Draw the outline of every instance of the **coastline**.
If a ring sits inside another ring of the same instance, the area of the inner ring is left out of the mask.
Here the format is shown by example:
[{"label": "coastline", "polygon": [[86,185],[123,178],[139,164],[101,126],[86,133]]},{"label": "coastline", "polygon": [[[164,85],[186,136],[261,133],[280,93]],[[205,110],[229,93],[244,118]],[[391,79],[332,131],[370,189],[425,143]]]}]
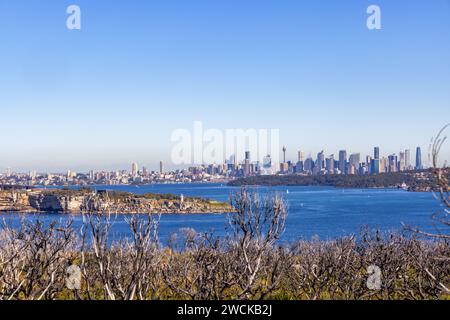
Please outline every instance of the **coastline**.
[{"label": "coastline", "polygon": [[402,173],[358,176],[338,175],[288,175],[256,176],[240,178],[229,182],[227,185],[236,187],[251,186],[263,186],[267,187],[276,186],[300,186],[311,187],[315,186],[334,187],[344,189],[401,189],[410,192],[429,192],[433,191],[433,176],[428,172],[419,175],[414,173]]},{"label": "coastline", "polygon": [[179,215],[188,214],[226,214],[234,211],[228,203],[200,198],[177,196],[169,194],[149,194],[139,195],[127,192],[111,191],[96,191],[89,189],[81,189],[77,190],[69,189],[33,189],[21,190],[14,189],[0,191],[0,213],[13,213],[36,214],[42,213],[67,214],[82,214],[82,213],[131,215],[136,214],[175,214]]}]

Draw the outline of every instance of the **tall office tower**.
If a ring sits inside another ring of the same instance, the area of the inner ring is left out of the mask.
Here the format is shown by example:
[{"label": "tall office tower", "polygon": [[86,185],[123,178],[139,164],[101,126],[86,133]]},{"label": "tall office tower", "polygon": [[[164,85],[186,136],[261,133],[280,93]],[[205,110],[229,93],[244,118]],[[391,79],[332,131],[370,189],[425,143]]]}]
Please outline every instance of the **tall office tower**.
[{"label": "tall office tower", "polygon": [[404,171],[405,169],[405,153],[404,151],[400,151],[399,155],[398,170],[399,171]]},{"label": "tall office tower", "polygon": [[317,159],[317,167],[318,171],[321,171],[324,167],[325,163],[323,162],[325,162],[324,151],[322,150],[319,154],[318,152]]},{"label": "tall office tower", "polygon": [[354,153],[356,154],[351,154],[349,158],[349,165],[353,166],[355,169],[356,170],[358,169],[361,161],[360,160],[360,154],[358,153]]},{"label": "tall office tower", "polygon": [[286,152],[287,148],[285,146],[282,148],[283,154],[283,163],[286,163]]},{"label": "tall office tower", "polygon": [[244,169],[244,175],[246,176],[250,175],[251,172],[250,167],[250,152],[248,151],[246,152],[245,152]]},{"label": "tall office tower", "polygon": [[398,165],[397,162],[397,155],[393,154],[388,157],[389,172],[397,172]]},{"label": "tall office tower", "polygon": [[374,159],[380,159],[380,149],[379,147],[375,147],[374,150]]},{"label": "tall office tower", "polygon": [[370,174],[371,174],[375,175],[380,173],[380,159],[371,159],[370,166]]},{"label": "tall office tower", "polygon": [[313,159],[309,156],[304,162],[304,171],[308,173],[312,173],[314,167],[314,163]]},{"label": "tall office tower", "polygon": [[304,168],[304,154],[302,150],[298,151],[298,160],[293,169],[295,173],[299,173],[303,172]]},{"label": "tall office tower", "polygon": [[334,155],[330,155],[330,157],[326,159],[326,169],[328,174],[334,174]]},{"label": "tall office tower", "polygon": [[304,155],[303,151],[298,151],[298,160],[299,162],[303,162],[304,160]]},{"label": "tall office tower", "polygon": [[410,151],[411,150],[407,149],[405,151],[405,170],[411,170],[411,164]]},{"label": "tall office tower", "polygon": [[419,147],[417,147],[416,152],[416,170],[420,170],[423,169],[422,158],[421,152],[421,148]]},{"label": "tall office tower", "polygon": [[294,169],[295,173],[302,173],[304,170],[304,161],[298,161],[297,164],[296,164]]},{"label": "tall office tower", "polygon": [[289,170],[289,164],[285,162],[286,163],[281,163],[280,166],[280,172],[283,173],[287,173]]},{"label": "tall office tower", "polygon": [[133,177],[136,177],[138,174],[138,164],[136,163],[132,163],[131,173]]},{"label": "tall office tower", "polygon": [[384,173],[388,172],[388,161],[386,157],[382,157],[380,161],[380,173]]},{"label": "tall office tower", "polygon": [[90,180],[94,180],[94,175],[95,175],[93,170],[90,170],[89,173],[89,178]]},{"label": "tall office tower", "polygon": [[343,150],[339,151],[339,169],[343,175],[344,173],[345,175],[346,171],[347,153],[346,150]]},{"label": "tall office tower", "polygon": [[161,170],[159,170],[162,175],[164,169],[163,166],[163,161],[160,161],[160,165],[159,163],[160,168],[159,169]]},{"label": "tall office tower", "polygon": [[367,155],[366,157],[366,161],[365,162],[366,166],[370,166],[372,158],[370,155]]}]

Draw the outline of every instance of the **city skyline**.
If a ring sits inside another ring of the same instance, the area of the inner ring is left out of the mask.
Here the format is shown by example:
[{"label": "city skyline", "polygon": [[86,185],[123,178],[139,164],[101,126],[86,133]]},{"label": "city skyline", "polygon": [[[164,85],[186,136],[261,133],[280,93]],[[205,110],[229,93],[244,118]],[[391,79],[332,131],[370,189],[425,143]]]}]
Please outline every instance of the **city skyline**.
[{"label": "city skyline", "polygon": [[[430,140],[450,118],[450,42],[450,1],[376,1],[382,12],[382,30],[369,30],[366,25],[368,1],[319,2],[287,0],[281,6],[278,1],[199,0],[193,3],[179,0],[143,2],[130,6],[128,1],[75,1],[81,9],[82,30],[67,30],[66,23],[68,2],[19,0],[11,2],[0,2],[0,38],[2,42],[0,65],[1,106],[0,139],[0,172],[11,166],[19,170],[62,171],[68,168],[78,171],[123,168],[132,160],[157,170],[162,159],[170,170],[171,134],[179,128],[191,129],[193,121],[201,120],[207,127],[223,131],[229,128],[280,129],[280,140],[288,146],[287,157],[294,158],[298,147],[315,155],[324,145],[335,154],[345,145],[347,149],[369,154],[372,145],[382,145],[386,154],[421,145],[425,160]],[[441,158],[450,159],[450,148],[443,148]]]},{"label": "city skyline", "polygon": [[[262,162],[253,160],[251,151],[245,151],[243,161],[238,161],[236,155],[232,156],[222,164],[212,164],[194,165],[178,170],[164,171],[164,163],[160,160],[159,171],[150,170],[145,166],[140,167],[138,163],[132,161],[130,170],[125,169],[110,171],[96,171],[91,169],[87,172],[76,172],[70,169],[65,173],[39,173],[34,170],[24,173],[15,172],[8,168],[5,173],[0,174],[0,186],[22,186],[26,187],[41,186],[71,186],[110,185],[144,185],[158,183],[222,183],[231,181],[237,178],[243,178],[259,176],[311,176],[330,175],[361,176],[403,173],[417,173],[422,176],[421,170],[429,168],[422,163],[421,147],[416,147],[415,162],[411,158],[411,149],[402,150],[397,154],[382,155],[378,146],[373,148],[373,154],[362,157],[360,153],[352,153],[347,156],[347,150],[339,150],[339,158],[335,158],[334,154],[326,155],[324,150],[320,151],[314,159],[311,155],[305,157],[303,150],[298,151],[296,160],[286,159],[287,146],[282,146],[283,157],[281,162],[272,159],[270,154],[266,155]],[[409,187],[404,182],[402,188]]]},{"label": "city skyline", "polygon": [[[365,154],[357,151],[353,151],[346,149],[341,149],[336,152],[330,152],[324,149],[315,154],[311,152],[305,153],[305,150],[296,150],[293,158],[285,155],[290,149],[284,145],[280,150],[280,162],[274,163],[270,154],[265,157],[263,161],[258,161],[253,158],[250,151],[246,151],[243,156],[240,162],[234,153],[222,163],[197,163],[175,166],[168,165],[166,161],[160,160],[155,165],[145,161],[141,162],[129,162],[125,165],[112,168],[103,167],[97,168],[91,166],[84,170],[78,170],[73,167],[67,166],[60,170],[40,170],[36,168],[31,168],[23,169],[11,167],[0,168],[0,176],[14,173],[23,174],[32,172],[42,174],[50,173],[53,174],[62,174],[79,173],[88,174],[91,172],[128,172],[133,176],[137,176],[137,172],[147,171],[157,173],[163,173],[174,172],[178,170],[186,170],[191,167],[197,167],[213,165],[224,165],[232,163],[245,167],[251,164],[259,164],[262,168],[267,158],[270,162],[272,167],[278,169],[283,163],[295,165],[299,161],[303,162],[308,159],[320,159],[321,169],[327,167],[326,160],[334,159],[333,167],[343,172],[343,163],[345,168],[346,161],[351,163],[353,158],[356,163],[360,164],[364,163],[373,167],[369,160],[377,160],[384,159],[389,160],[390,156],[395,156],[398,161],[403,161],[406,167],[417,169],[427,168],[431,166],[427,159],[424,161],[424,155],[420,146],[414,148],[402,149],[400,151],[391,153],[383,153],[383,149],[377,146],[372,148],[372,154],[369,153]],[[419,160],[420,166],[416,167]],[[165,171],[163,168],[169,168]]]}]

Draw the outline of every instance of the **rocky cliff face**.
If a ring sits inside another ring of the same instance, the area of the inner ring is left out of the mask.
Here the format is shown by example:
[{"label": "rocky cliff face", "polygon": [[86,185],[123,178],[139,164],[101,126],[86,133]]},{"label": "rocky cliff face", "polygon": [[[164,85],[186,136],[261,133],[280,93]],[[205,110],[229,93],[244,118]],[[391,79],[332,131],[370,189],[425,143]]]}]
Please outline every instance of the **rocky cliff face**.
[{"label": "rocky cliff face", "polygon": [[127,193],[100,193],[81,191],[57,190],[48,191],[50,190],[10,190],[8,191],[0,191],[0,212],[13,212],[36,213],[42,212],[49,213],[60,213],[75,214],[83,212],[90,212],[94,213],[107,212],[117,214],[163,213],[183,214],[190,213],[227,213],[233,211],[228,204],[195,198],[189,198],[185,199],[169,197],[164,198],[164,194],[154,198],[139,196]]}]

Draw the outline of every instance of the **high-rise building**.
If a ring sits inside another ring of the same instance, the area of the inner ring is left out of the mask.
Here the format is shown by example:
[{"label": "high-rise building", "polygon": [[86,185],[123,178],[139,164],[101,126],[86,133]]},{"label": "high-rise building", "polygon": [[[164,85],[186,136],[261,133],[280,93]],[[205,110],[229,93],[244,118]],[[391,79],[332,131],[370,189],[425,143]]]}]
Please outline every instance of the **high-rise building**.
[{"label": "high-rise building", "polygon": [[283,154],[283,163],[286,163],[286,153],[287,149],[285,146],[282,148]]},{"label": "high-rise building", "polygon": [[330,155],[330,157],[326,159],[326,169],[328,174],[334,174],[334,155]]},{"label": "high-rise building", "polygon": [[325,160],[324,151],[322,150],[319,154],[318,152],[317,159],[317,170],[320,171],[323,169],[324,169],[325,164]]},{"label": "high-rise building", "polygon": [[304,153],[302,151],[298,151],[298,160],[299,162],[303,162],[304,160]]},{"label": "high-rise building", "polygon": [[380,149],[379,147],[375,147],[374,150],[374,159],[380,159]]},{"label": "high-rise building", "polygon": [[411,150],[407,149],[405,151],[405,170],[411,170],[411,158],[410,151]]},{"label": "high-rise building", "polygon": [[288,173],[289,169],[289,164],[285,162],[283,163],[281,163],[280,166],[280,172],[283,173]]},{"label": "high-rise building", "polygon": [[162,175],[164,169],[163,166],[163,161],[160,161],[160,165],[159,163],[160,168],[159,169],[161,170],[159,170]]},{"label": "high-rise building", "polygon": [[304,162],[304,168],[303,168],[305,172],[309,173],[313,173],[312,172],[314,168],[314,163],[313,159],[309,156]]},{"label": "high-rise building", "polygon": [[304,171],[304,154],[302,150],[298,151],[298,160],[294,168],[293,169],[295,173],[300,173]]},{"label": "high-rise building", "polygon": [[370,168],[370,174],[379,174],[380,172],[380,159],[371,159]]},{"label": "high-rise building", "polygon": [[420,170],[423,169],[422,159],[421,148],[419,147],[417,147],[416,152],[416,170]]},{"label": "high-rise building", "polygon": [[346,172],[347,154],[346,150],[342,150],[340,151],[339,152],[339,169],[341,172],[341,173],[345,174]]},{"label": "high-rise building", "polygon": [[251,164],[250,152],[248,151],[246,152],[245,152],[244,169],[244,174],[245,176],[249,176],[251,172],[250,164]]},{"label": "high-rise building", "polygon": [[400,170],[400,172],[405,170],[405,153],[404,151],[400,151],[399,155],[398,170],[399,172]]},{"label": "high-rise building", "polygon": [[398,164],[398,159],[397,155],[393,154],[389,156],[388,159],[389,172],[397,172]]},{"label": "high-rise building", "polygon": [[131,173],[133,177],[136,177],[138,174],[138,164],[136,163],[132,163]]},{"label": "high-rise building", "polygon": [[370,155],[367,155],[366,158],[365,164],[364,164],[366,168],[370,173],[371,171],[370,172],[371,161],[372,159]]},{"label": "high-rise building", "polygon": [[356,154],[351,154],[349,158],[349,166],[354,168],[355,172],[359,169],[360,162],[360,154],[358,153],[354,153]]}]

